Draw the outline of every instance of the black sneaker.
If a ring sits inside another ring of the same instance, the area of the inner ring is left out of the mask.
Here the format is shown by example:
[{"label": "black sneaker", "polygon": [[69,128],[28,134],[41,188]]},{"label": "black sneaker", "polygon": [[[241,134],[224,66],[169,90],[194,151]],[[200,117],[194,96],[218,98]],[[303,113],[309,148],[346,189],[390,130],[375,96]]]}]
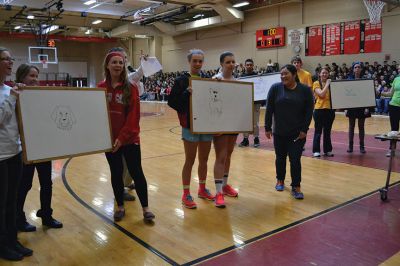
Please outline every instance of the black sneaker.
[{"label": "black sneaker", "polygon": [[48,227],[58,229],[63,227],[63,224],[55,219],[51,216],[50,217],[42,218],[42,225],[44,225]]},{"label": "black sneaker", "polygon": [[0,246],[0,258],[1,258],[12,261],[19,261],[23,259],[23,255],[19,253],[15,250],[7,246],[2,246],[4,245]]},{"label": "black sneaker", "polygon": [[136,197],[135,199],[135,196],[131,195],[128,191],[124,190],[123,197],[124,201],[135,201]]},{"label": "black sneaker", "polygon": [[19,222],[17,223],[17,227],[18,231],[23,232],[32,232],[36,231],[36,226],[30,224],[25,220],[26,221]]},{"label": "black sneaker", "polygon": [[242,142],[239,144],[239,147],[248,147],[249,146],[249,142],[248,138],[243,138]]},{"label": "black sneaker", "polygon": [[260,142],[259,137],[255,137],[254,140],[254,147],[256,147],[256,148],[260,146]]},{"label": "black sneaker", "polygon": [[25,247],[18,241],[17,240],[14,250],[19,253],[25,257],[30,256],[32,256],[33,252],[34,251],[30,249]]}]

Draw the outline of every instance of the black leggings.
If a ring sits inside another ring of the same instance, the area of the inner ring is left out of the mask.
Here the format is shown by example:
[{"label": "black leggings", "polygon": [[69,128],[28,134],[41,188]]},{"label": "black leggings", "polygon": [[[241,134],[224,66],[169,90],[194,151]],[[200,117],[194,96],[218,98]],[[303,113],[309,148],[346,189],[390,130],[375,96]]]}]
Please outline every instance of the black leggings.
[{"label": "black leggings", "polygon": [[41,208],[38,212],[40,217],[50,217],[52,214],[51,204],[52,194],[52,182],[51,175],[52,165],[51,161],[45,162],[23,165],[23,172],[18,193],[17,204],[17,218],[19,222],[25,221],[26,219],[25,214],[23,210],[25,201],[28,193],[32,187],[32,183],[34,175],[35,167],[37,171],[40,184],[40,198]]},{"label": "black leggings", "polygon": [[14,245],[17,240],[16,215],[16,210],[17,192],[22,170],[22,160],[21,153],[20,153],[10,158],[0,161],[0,247],[6,245]]},{"label": "black leggings", "polygon": [[389,104],[389,115],[390,119],[391,131],[399,131],[400,112],[400,107],[394,106],[393,106]]},{"label": "black leggings", "polygon": [[[365,118],[358,118],[358,122],[359,136],[360,145],[364,145],[365,129]],[[354,141],[354,136],[355,122],[357,118],[351,117],[349,117],[349,142],[351,145]]]},{"label": "black leggings", "polygon": [[124,190],[123,177],[123,156],[126,162],[129,173],[132,177],[134,181],[135,185],[136,192],[139,198],[142,207],[148,207],[148,199],[147,184],[146,179],[143,172],[141,164],[141,154],[140,145],[132,144],[122,146],[116,153],[108,152],[106,153],[106,157],[110,167],[112,188],[113,188],[115,198],[118,206],[124,206],[123,195]]},{"label": "black leggings", "polygon": [[332,127],[335,117],[335,111],[330,109],[315,109],[313,114],[315,123],[315,130],[313,140],[313,153],[320,152],[320,140],[323,132],[323,149],[324,153],[330,152],[332,151],[331,132]]}]

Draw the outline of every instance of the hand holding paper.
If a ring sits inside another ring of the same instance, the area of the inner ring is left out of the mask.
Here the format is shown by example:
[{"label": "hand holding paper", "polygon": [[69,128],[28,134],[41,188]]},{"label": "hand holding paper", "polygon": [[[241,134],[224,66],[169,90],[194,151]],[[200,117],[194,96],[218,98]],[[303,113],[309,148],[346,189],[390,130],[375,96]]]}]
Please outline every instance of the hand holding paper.
[{"label": "hand holding paper", "polygon": [[161,70],[162,70],[162,67],[157,58],[153,57],[148,57],[146,61],[143,57],[141,60],[141,65],[144,75],[145,76],[147,77],[152,75],[156,73]]}]

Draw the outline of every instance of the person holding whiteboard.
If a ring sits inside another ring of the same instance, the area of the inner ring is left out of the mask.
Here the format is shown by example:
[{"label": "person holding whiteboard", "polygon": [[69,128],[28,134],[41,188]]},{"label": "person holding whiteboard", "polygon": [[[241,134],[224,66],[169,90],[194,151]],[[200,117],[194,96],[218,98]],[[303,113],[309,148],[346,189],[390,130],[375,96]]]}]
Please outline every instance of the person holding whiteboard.
[{"label": "person holding whiteboard", "polygon": [[[254,132],[254,147],[257,147],[256,148],[260,146],[259,135],[259,122],[261,104],[265,102],[265,100],[257,100],[259,101],[254,101],[254,111],[253,116],[254,126],[253,124]],[[241,76],[241,77],[252,76],[256,76],[257,74],[254,70],[254,63],[252,59],[246,59],[245,64],[245,71]],[[243,134],[244,137],[242,141],[239,145],[239,147],[245,147],[249,146],[249,136],[248,132]]]},{"label": "person holding whiteboard", "polygon": [[[224,195],[231,197],[238,197],[238,193],[233,187],[228,184],[228,180],[229,172],[230,168],[231,158],[237,138],[238,134],[223,134],[221,135],[215,135],[213,139],[216,156],[214,168],[214,174],[216,189],[215,203],[216,207],[223,208],[225,207]],[[233,74],[235,66],[235,58],[233,53],[227,51],[220,55],[221,72],[217,74],[214,78],[220,80],[235,80]]]},{"label": "person holding whiteboard", "polygon": [[[36,227],[28,223],[25,214],[23,210],[25,201],[28,193],[32,187],[32,183],[35,169],[37,170],[40,184],[40,198],[41,208],[38,210],[36,215],[42,219],[42,224],[51,228],[62,228],[63,224],[52,217],[53,211],[51,207],[52,191],[52,178],[51,180],[52,164],[51,160],[46,162],[44,162],[29,164],[23,164],[22,178],[20,184],[17,197],[17,227],[19,231],[28,232],[36,231]],[[39,70],[36,66],[25,64],[23,64],[18,67],[16,74],[16,82],[25,84],[27,86],[38,86],[38,80]]]},{"label": "person holding whiteboard", "polygon": [[21,152],[22,150],[19,135],[16,111],[16,105],[17,99],[24,84],[17,84],[12,88],[5,85],[6,77],[11,75],[14,59],[7,48],[0,47],[0,258],[15,261],[22,260],[24,256],[31,256],[33,251],[23,246],[17,239],[16,214],[16,206],[18,186],[22,173],[22,159]]},{"label": "person holding whiteboard", "polygon": [[136,84],[129,82],[127,73],[126,62],[123,54],[118,52],[111,52],[106,55],[103,65],[105,80],[98,84],[99,87],[106,88],[107,98],[109,108],[113,138],[113,148],[112,152],[107,152],[106,156],[111,172],[111,181],[115,198],[117,203],[117,209],[114,214],[114,220],[119,221],[125,216],[125,212],[123,196],[124,189],[123,178],[123,158],[125,158],[128,170],[130,174],[134,179],[137,193],[142,207],[144,219],[147,223],[151,221],[156,217],[149,209],[148,204],[148,197],[147,182],[142,169],[141,162],[140,137],[139,138],[140,129],[139,125],[140,115],[140,109],[139,92]]},{"label": "person holding whiteboard", "polygon": [[[275,161],[277,182],[275,188],[278,191],[283,191],[286,172],[286,164],[287,156],[289,156],[292,180],[291,185],[292,188],[291,193],[295,199],[303,199],[304,196],[300,189],[301,179],[301,159],[303,147],[305,143],[308,129],[312,118],[313,108],[313,96],[311,90],[305,85],[297,81],[297,70],[295,66],[288,64],[281,68],[281,78],[282,82],[276,83],[272,86],[268,94],[267,101],[267,108],[265,118],[265,133],[268,140],[273,136],[273,140],[276,157]],[[274,130],[272,133],[272,122],[274,118]]]},{"label": "person holding whiteboard", "polygon": [[313,157],[320,157],[320,140],[323,131],[323,151],[325,156],[332,157],[334,156],[332,152],[331,131],[334,119],[335,119],[335,111],[331,109],[330,98],[330,93],[329,89],[331,80],[329,78],[329,71],[326,67],[322,67],[319,73],[319,79],[313,83],[313,89],[316,100],[314,108],[314,112],[315,130],[313,140]]},{"label": "person holding whiteboard", "polygon": [[[371,116],[371,111],[374,111],[367,108],[352,108],[344,111],[349,120],[349,142],[347,152],[352,153],[353,152],[354,136],[355,122],[357,118],[358,120],[359,137],[360,151],[363,155],[366,153],[364,141],[365,133],[365,119]],[[350,80],[361,79],[363,75],[362,74],[362,67],[360,62],[353,62],[352,67],[353,75],[350,75],[348,79]]]},{"label": "person holding whiteboard", "polygon": [[199,159],[198,172],[199,182],[198,197],[211,201],[215,198],[206,187],[207,169],[207,164],[209,155],[211,148],[212,135],[204,134],[192,134],[190,131],[190,98],[191,90],[189,87],[189,77],[206,77],[201,71],[204,61],[204,51],[197,49],[193,49],[188,52],[187,58],[190,66],[190,71],[178,77],[175,81],[168,99],[168,105],[172,108],[177,111],[181,127],[182,127],[182,138],[184,146],[185,156],[185,162],[182,171],[182,182],[183,186],[182,205],[187,208],[191,209],[195,209],[197,206],[190,193],[191,172],[198,150],[198,161]]}]

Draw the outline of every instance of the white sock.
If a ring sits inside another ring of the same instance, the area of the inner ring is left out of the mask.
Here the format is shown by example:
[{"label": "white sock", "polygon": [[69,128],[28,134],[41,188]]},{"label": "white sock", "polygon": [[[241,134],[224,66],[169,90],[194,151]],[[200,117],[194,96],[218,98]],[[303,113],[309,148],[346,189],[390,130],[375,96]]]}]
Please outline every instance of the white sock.
[{"label": "white sock", "polygon": [[222,193],[223,180],[221,179],[215,179],[215,184],[217,193]]},{"label": "white sock", "polygon": [[224,188],[227,184],[228,178],[228,174],[224,174],[223,181],[223,186]]}]

